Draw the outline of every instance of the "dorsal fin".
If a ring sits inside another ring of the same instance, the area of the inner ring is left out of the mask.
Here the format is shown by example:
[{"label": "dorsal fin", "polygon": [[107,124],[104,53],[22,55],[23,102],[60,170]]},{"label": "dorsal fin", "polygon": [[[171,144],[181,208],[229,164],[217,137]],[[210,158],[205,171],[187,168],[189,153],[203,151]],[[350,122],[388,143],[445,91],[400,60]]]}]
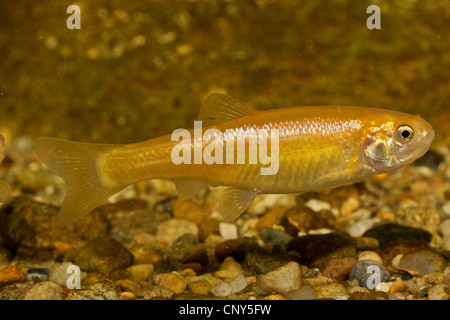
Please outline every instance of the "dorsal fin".
[{"label": "dorsal fin", "polygon": [[247,105],[241,101],[223,94],[213,93],[207,97],[203,103],[199,111],[198,119],[202,121],[204,126],[211,126],[215,125],[234,119],[250,115],[257,113],[257,110]]}]

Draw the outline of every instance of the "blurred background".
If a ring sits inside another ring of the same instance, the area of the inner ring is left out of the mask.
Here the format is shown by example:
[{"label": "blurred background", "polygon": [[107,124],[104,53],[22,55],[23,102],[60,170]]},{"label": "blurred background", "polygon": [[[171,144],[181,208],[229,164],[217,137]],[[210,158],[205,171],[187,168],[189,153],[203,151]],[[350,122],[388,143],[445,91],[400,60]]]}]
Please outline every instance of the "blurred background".
[{"label": "blurred background", "polygon": [[[89,142],[130,143],[170,133],[177,128],[192,128],[202,101],[212,91],[226,93],[260,109],[267,109],[306,105],[348,105],[387,108],[421,115],[433,124],[438,133],[435,142],[449,144],[450,58],[450,0],[397,0],[393,1],[259,0],[198,1],[194,0],[146,1],[103,0],[74,2],[45,0],[37,2],[16,0],[0,2],[0,129],[7,141],[24,134],[33,138],[44,135]],[[67,7],[73,3],[81,8],[81,30],[70,30],[66,27]],[[373,4],[381,7],[381,30],[370,30],[366,27],[367,7]]]}]

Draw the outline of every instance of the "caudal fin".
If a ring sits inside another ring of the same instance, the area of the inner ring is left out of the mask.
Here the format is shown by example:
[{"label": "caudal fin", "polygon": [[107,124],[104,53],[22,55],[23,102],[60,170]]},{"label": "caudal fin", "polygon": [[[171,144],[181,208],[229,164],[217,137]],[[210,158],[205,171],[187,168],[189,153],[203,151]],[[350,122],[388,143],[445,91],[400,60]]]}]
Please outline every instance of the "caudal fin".
[{"label": "caudal fin", "polygon": [[65,197],[60,209],[60,213],[58,221],[59,225],[65,225],[71,223],[87,214],[110,197],[127,186],[108,186],[103,184],[100,179],[96,161],[98,153],[109,149],[112,145],[83,143],[48,137],[40,137],[36,139],[34,148],[42,162],[53,172],[63,178],[66,184],[66,192]]}]

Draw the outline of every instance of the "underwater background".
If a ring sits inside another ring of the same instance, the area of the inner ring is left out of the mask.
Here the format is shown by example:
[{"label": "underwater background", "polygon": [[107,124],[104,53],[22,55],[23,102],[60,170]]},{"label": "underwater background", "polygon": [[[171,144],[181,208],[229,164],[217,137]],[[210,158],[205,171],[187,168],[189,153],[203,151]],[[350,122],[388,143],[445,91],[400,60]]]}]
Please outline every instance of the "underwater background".
[{"label": "underwater background", "polygon": [[[449,1],[303,1],[286,0],[276,1],[186,1],[82,1],[72,2],[81,8],[81,29],[67,29],[66,24],[68,2],[44,1],[37,3],[19,0],[14,2],[4,1],[0,5],[0,126],[7,141],[19,135],[47,135],[82,141],[112,143],[130,143],[170,133],[177,128],[191,128],[204,98],[212,91],[224,92],[260,109],[313,105],[345,105],[386,108],[420,115],[432,123],[437,131],[436,141],[447,141],[450,65]],[[381,10],[381,29],[369,30],[366,25],[368,5],[379,5]]]},{"label": "underwater background", "polygon": [[[12,187],[12,198],[0,206],[0,300],[42,299],[97,300],[210,300],[214,299],[273,300],[450,300],[450,56],[450,0],[335,1],[319,0],[229,0],[217,1],[185,0],[135,1],[105,0],[68,2],[67,1],[0,1],[0,133],[5,136],[6,156],[0,167],[0,178]],[[62,179],[48,171],[32,149],[36,138],[43,135],[85,142],[106,143],[132,143],[172,133],[177,128],[192,128],[203,100],[212,92],[225,93],[258,109],[331,105],[374,107],[419,114],[433,125],[436,135],[429,152],[412,164],[388,174],[377,175],[355,184],[298,195],[260,195],[237,221],[225,222],[216,209],[220,195],[212,188],[198,195],[195,201],[179,199],[173,183],[167,180],[143,181],[129,187],[78,221],[62,227],[55,225],[66,188]],[[368,6],[377,4],[381,10],[381,29],[367,29]],[[81,8],[81,29],[69,29],[66,24],[72,13],[65,12],[71,4]],[[78,266],[81,290],[74,286],[67,270]],[[368,266],[380,270],[377,286],[368,283]],[[164,312],[181,314],[181,309],[165,308]]]}]

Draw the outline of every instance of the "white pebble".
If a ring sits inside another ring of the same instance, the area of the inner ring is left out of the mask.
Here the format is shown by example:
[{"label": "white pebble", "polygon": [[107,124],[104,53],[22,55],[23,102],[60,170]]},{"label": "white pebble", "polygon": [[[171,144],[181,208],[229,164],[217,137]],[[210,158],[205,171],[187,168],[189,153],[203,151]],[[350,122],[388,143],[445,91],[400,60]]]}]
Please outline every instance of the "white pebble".
[{"label": "white pebble", "polygon": [[381,257],[375,252],[371,251],[364,251],[359,253],[358,258],[359,261],[368,260],[374,261],[382,265],[383,265],[383,261]]},{"label": "white pebble", "polygon": [[382,282],[378,284],[375,288],[376,291],[380,291],[388,293],[390,291],[390,287],[391,287],[393,282]]},{"label": "white pebble", "polygon": [[235,224],[231,223],[222,222],[219,224],[219,228],[220,236],[225,240],[237,239],[238,237],[238,232],[237,227]]},{"label": "white pebble", "polygon": [[442,207],[442,211],[446,217],[450,217],[450,201],[447,201]]},{"label": "white pebble", "polygon": [[327,202],[315,199],[309,199],[305,204],[307,207],[316,212],[318,212],[322,210],[331,210],[331,205]]},{"label": "white pebble", "polygon": [[399,254],[395,256],[391,261],[392,266],[396,268],[399,267],[399,264],[403,256],[403,254]]},{"label": "white pebble", "polygon": [[357,222],[350,226],[351,227],[347,230],[349,234],[353,237],[358,237],[362,236],[365,232],[373,226],[374,222],[372,219],[366,219]]},{"label": "white pebble", "polygon": [[444,237],[449,236],[450,236],[450,219],[448,219],[444,221],[439,225],[439,229],[442,234]]},{"label": "white pebble", "polygon": [[242,274],[241,274],[233,278],[225,279],[225,280],[215,285],[211,288],[211,293],[215,296],[225,297],[238,292],[242,291],[247,286],[247,282],[245,278]]}]

